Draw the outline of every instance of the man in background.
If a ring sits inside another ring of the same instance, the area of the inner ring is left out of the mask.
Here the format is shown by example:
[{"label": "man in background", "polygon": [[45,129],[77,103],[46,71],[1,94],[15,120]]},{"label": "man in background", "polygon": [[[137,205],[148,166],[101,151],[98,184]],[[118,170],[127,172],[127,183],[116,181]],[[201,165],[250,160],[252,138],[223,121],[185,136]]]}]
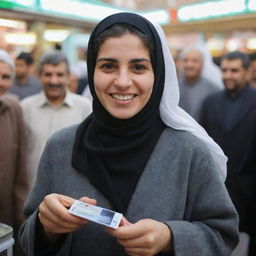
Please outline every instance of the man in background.
[{"label": "man in background", "polygon": [[181,69],[179,73],[180,75],[179,83],[180,91],[180,101],[179,105],[187,112],[196,120],[199,121],[200,114],[203,100],[209,95],[218,91],[219,90],[219,86],[207,78],[202,76],[202,72],[205,61],[203,57],[203,53],[198,48],[190,47],[182,52],[181,55],[180,67]]},{"label": "man in background", "polygon": [[35,76],[31,75],[31,68],[33,63],[33,59],[31,55],[30,54],[25,52],[21,52],[16,58],[15,63],[15,74],[16,72],[15,80],[12,87],[10,88],[10,92],[17,95],[20,100],[21,100],[28,96],[33,95],[41,91],[41,87],[39,81]]},{"label": "man in background", "polygon": [[79,123],[89,115],[91,111],[91,102],[84,97],[70,92],[67,88],[69,83],[69,78],[70,72],[68,60],[64,54],[58,51],[54,51],[45,54],[41,57],[38,71],[43,91],[41,93],[25,98],[21,103],[28,132],[28,158],[27,156],[30,185],[30,189],[33,185],[35,180],[38,165],[41,154],[48,138],[56,131],[67,126]]},{"label": "man in background", "polygon": [[22,251],[19,247],[17,240],[18,231],[20,226],[24,220],[23,210],[23,206],[27,196],[28,190],[28,183],[26,167],[26,146],[25,125],[23,120],[21,108],[15,99],[6,93],[10,87],[12,83],[14,75],[14,63],[10,56],[4,51],[0,50],[0,222],[9,225],[13,228],[15,241],[14,250],[14,255],[18,256],[23,255]]},{"label": "man in background", "polygon": [[249,178],[243,179],[243,167],[248,155],[248,150],[251,144],[256,118],[256,90],[249,86],[247,79],[249,64],[249,59],[247,55],[239,51],[235,51],[224,56],[221,62],[221,66],[223,81],[226,89],[208,97],[203,104],[202,111],[201,124],[212,138],[218,143],[228,157],[226,185],[231,198],[238,212],[240,219],[240,224],[239,228],[241,233],[240,242],[234,256],[241,256],[248,255],[248,234],[251,235],[251,222],[256,220],[250,219],[249,205],[251,201],[248,195],[247,190],[251,183],[250,178],[253,179],[254,175]]},{"label": "man in background", "polygon": [[12,85],[14,74],[14,64],[12,59],[7,52],[1,49],[0,50],[0,96],[4,96],[3,95],[14,98],[14,99],[18,100],[18,99],[16,95],[10,93],[9,91]]}]

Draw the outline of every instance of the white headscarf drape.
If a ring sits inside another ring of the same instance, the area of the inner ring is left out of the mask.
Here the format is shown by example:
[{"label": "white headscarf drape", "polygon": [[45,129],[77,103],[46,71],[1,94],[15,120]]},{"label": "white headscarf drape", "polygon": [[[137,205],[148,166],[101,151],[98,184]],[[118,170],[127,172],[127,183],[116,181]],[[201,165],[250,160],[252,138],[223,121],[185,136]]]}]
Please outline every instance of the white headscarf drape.
[{"label": "white headscarf drape", "polygon": [[[222,76],[220,68],[213,62],[212,57],[209,50],[208,49],[206,43],[202,40],[204,39],[199,39],[197,43],[194,45],[189,46],[183,50],[180,54],[180,60],[181,58],[182,60],[186,53],[192,50],[196,50],[201,53],[201,54],[203,61],[203,65],[201,73],[201,77],[203,77],[207,79],[213,83],[217,87],[221,89],[224,89],[224,85],[222,80]],[[180,72],[181,77],[185,76],[184,75],[184,71],[181,67]]]},{"label": "white headscarf drape", "polygon": [[1,49],[0,50],[0,62],[4,62],[10,66],[12,73],[13,78],[15,74],[14,62],[13,60],[7,52]]},{"label": "white headscarf drape", "polygon": [[182,130],[187,131],[191,133],[206,143],[216,163],[219,168],[219,173],[224,182],[227,171],[226,167],[227,159],[222,150],[217,143],[215,143],[211,137],[207,133],[193,118],[182,109],[178,106],[179,102],[179,91],[178,82],[177,78],[175,65],[169,49],[167,43],[164,33],[162,29],[159,25],[155,24],[155,27],[158,33],[161,40],[164,58],[165,64],[165,79],[164,90],[160,106],[160,113],[162,121],[168,126],[178,130]]}]

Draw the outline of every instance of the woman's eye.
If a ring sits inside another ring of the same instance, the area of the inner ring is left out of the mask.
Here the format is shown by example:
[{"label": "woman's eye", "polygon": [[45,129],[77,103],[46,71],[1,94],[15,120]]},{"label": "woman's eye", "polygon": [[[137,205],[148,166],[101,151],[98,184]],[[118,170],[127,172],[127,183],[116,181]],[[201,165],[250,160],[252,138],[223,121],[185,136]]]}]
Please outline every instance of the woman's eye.
[{"label": "woman's eye", "polygon": [[106,70],[112,70],[114,67],[115,66],[111,63],[103,63],[105,64],[101,65],[101,69]]},{"label": "woman's eye", "polygon": [[147,69],[145,65],[139,64],[135,64],[133,68],[134,68],[135,71],[143,71]]}]

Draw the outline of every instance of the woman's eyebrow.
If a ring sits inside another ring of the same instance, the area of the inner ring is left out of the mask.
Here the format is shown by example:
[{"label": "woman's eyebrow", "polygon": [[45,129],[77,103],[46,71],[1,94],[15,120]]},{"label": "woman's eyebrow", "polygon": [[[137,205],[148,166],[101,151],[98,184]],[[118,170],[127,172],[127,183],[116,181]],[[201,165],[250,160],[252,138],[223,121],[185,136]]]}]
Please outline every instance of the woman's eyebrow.
[{"label": "woman's eyebrow", "polygon": [[117,60],[113,58],[106,58],[102,57],[104,58],[100,58],[96,61],[98,62],[102,61],[113,62],[117,62]]},{"label": "woman's eyebrow", "polygon": [[150,62],[150,60],[146,58],[135,58],[137,59],[133,59],[128,62],[131,63],[135,63],[142,62],[147,61],[145,62]]},{"label": "woman's eyebrow", "polygon": [[[99,62],[104,61],[109,62],[113,62],[117,63],[118,61],[117,59],[111,58],[103,57],[101,58],[100,58],[96,61]],[[145,62],[150,62],[150,60],[146,58],[137,58],[130,60],[129,63],[135,63],[142,62],[147,61]]]}]

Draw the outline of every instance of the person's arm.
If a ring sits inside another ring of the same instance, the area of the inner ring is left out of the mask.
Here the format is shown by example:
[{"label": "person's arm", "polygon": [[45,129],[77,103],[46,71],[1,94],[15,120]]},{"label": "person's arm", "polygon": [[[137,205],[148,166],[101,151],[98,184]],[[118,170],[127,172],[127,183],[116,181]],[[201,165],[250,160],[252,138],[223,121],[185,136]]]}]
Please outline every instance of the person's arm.
[{"label": "person's arm", "polygon": [[27,145],[25,129],[25,124],[23,118],[21,109],[18,104],[13,105],[15,112],[16,125],[17,133],[17,152],[16,169],[15,178],[14,191],[14,195],[15,209],[16,217],[15,221],[16,221],[15,225],[18,229],[24,220],[23,207],[28,194],[29,187],[28,180],[28,176],[26,162]]},{"label": "person's arm", "polygon": [[175,256],[188,255],[229,256],[238,242],[238,216],[226,189],[217,172],[216,167],[210,155],[203,159],[193,168],[188,187],[188,195],[186,207],[184,214],[184,220],[172,220],[164,222],[170,227],[172,233]]},{"label": "person's arm", "polygon": [[[53,159],[55,155],[54,152],[53,145],[57,145],[55,140],[50,140],[47,144],[39,164],[39,166],[36,183],[25,205],[25,217],[26,219],[20,230],[19,239],[25,253],[29,255],[57,255],[63,251],[68,252],[69,250],[72,236],[71,232],[79,228],[86,223],[85,221],[68,213],[68,209],[75,199],[70,197],[58,194],[52,194],[53,172]],[[91,204],[96,203],[95,200],[87,199]],[[83,197],[81,200],[85,200]]]},{"label": "person's arm", "polygon": [[24,251],[28,255],[35,255],[36,250],[35,245],[36,238],[39,233],[37,222],[38,222],[38,211],[40,203],[43,201],[44,197],[51,193],[51,185],[49,179],[51,172],[51,157],[52,153],[51,151],[51,147],[48,143],[45,149],[39,164],[36,183],[25,204],[24,211],[25,217],[25,221],[22,226],[19,233],[19,237],[20,243]]}]

